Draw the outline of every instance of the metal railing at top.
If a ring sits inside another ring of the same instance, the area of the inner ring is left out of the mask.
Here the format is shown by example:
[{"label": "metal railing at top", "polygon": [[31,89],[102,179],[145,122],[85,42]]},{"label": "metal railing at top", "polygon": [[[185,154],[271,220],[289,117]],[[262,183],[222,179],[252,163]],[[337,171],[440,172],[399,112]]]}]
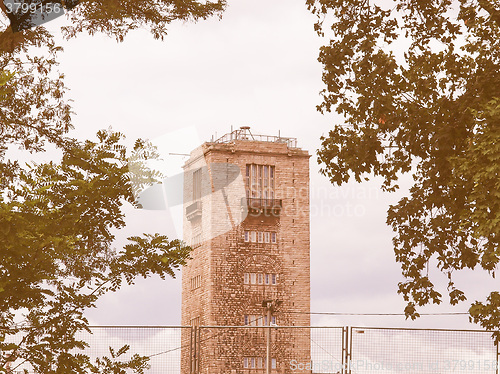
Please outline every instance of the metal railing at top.
[{"label": "metal railing at top", "polygon": [[215,140],[214,139],[214,143],[228,143],[236,141],[257,141],[277,143],[285,143],[290,148],[297,148],[297,138],[286,137],[266,135],[252,134],[248,128],[244,127],[233,131]]}]

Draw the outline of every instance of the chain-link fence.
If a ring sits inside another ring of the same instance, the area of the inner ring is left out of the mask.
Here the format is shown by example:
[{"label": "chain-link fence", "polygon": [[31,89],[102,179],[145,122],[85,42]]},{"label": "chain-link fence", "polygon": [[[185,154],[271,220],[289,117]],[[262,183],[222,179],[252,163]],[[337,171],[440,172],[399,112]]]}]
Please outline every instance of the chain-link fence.
[{"label": "chain-link fence", "polygon": [[[289,326],[269,327],[261,326],[225,327],[197,327],[197,338],[194,346],[193,365],[188,373],[266,373],[266,365],[269,365],[272,373],[312,372],[305,367],[310,367],[311,363],[328,361],[335,362],[335,366],[340,368],[342,364],[343,347],[343,327],[305,327]],[[269,356],[269,362],[266,361]]]},{"label": "chain-link fence", "polygon": [[373,373],[388,374],[424,374],[431,373],[442,374],[446,373],[475,374],[483,373],[488,374],[494,374],[498,373],[497,365],[498,361],[498,350],[492,339],[490,332],[483,331],[463,330],[380,328],[369,328],[351,327],[349,333],[350,373],[357,374]]},{"label": "chain-link fence", "polygon": [[[91,326],[91,333],[81,332],[77,337],[90,345],[82,351],[94,361],[99,357],[111,357],[110,346],[115,352],[125,345],[131,346],[127,353],[119,357],[121,361],[130,359],[134,353],[149,358],[149,374],[265,374],[268,365],[272,374],[298,373],[319,374],[446,374],[450,373],[471,374],[498,374],[498,349],[488,331],[457,330],[345,327],[249,326],[183,327],[177,326]],[[10,364],[11,373],[35,372],[29,365],[18,361]],[[9,352],[0,352],[4,358]],[[11,342],[20,340],[18,335]]]},{"label": "chain-link fence", "polygon": [[128,344],[130,348],[125,355],[120,356],[120,360],[125,360],[130,359],[133,354],[138,354],[149,358],[148,364],[151,368],[146,372],[149,374],[161,374],[180,373],[181,353],[181,337],[183,331],[190,332],[191,327],[169,326],[97,326],[91,328],[91,334],[85,332],[81,332],[79,338],[89,343],[89,348],[85,349],[85,354],[89,355],[91,359],[104,356],[110,356],[109,347],[112,347],[115,351]]},{"label": "chain-link fence", "polygon": [[[87,343],[88,347],[82,350],[73,350],[72,353],[81,353],[88,356],[93,364],[98,358],[107,357],[114,361],[124,362],[129,360],[136,354],[148,357],[148,374],[177,374],[181,372],[181,337],[184,331],[190,333],[192,327],[172,326],[91,326],[91,332],[82,331],[76,334],[76,339]],[[9,374],[39,373],[28,362],[18,359],[3,366]],[[116,355],[126,344],[130,347],[126,352],[113,360],[111,350]],[[10,342],[18,344],[22,341],[22,334],[9,337]],[[12,355],[12,352],[1,352],[5,356]]]}]

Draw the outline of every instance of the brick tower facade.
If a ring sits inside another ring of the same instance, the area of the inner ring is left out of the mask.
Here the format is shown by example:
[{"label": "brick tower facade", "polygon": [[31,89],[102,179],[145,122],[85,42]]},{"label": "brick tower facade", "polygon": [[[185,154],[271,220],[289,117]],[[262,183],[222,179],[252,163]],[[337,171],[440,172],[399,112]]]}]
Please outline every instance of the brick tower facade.
[{"label": "brick tower facade", "polygon": [[[196,326],[248,326],[240,329],[201,328],[198,338],[196,367],[183,366],[182,373],[265,373],[267,329],[256,327],[272,324],[279,326],[310,326],[310,294],[309,153],[297,147],[296,139],[251,134],[249,127],[243,127],[215,141],[205,143],[193,151],[184,167],[184,240],[193,247],[192,258],[182,270],[182,324]],[[270,364],[274,373],[291,373],[288,363],[293,359],[302,362],[310,361],[310,339],[308,330],[279,328],[273,329]],[[182,354],[184,363],[187,355],[193,354],[184,348]],[[183,347],[190,345],[185,335]]]}]

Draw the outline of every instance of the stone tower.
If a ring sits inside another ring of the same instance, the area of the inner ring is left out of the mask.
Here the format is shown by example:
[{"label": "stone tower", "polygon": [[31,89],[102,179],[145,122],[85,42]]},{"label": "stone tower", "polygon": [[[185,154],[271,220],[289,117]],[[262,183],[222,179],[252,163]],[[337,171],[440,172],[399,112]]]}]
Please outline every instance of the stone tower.
[{"label": "stone tower", "polygon": [[[308,329],[287,328],[267,329],[250,326],[310,326],[310,294],[309,153],[298,148],[296,139],[252,134],[249,127],[242,127],[214,141],[205,143],[193,151],[184,166],[184,240],[193,247],[192,258],[182,270],[182,326],[246,326],[250,328],[230,329],[201,328],[196,349],[198,360],[196,367],[183,365],[182,373],[265,373],[267,330],[274,330],[269,361],[273,373],[289,373],[291,359],[307,363],[310,359],[310,339]],[[184,348],[182,354],[184,363],[189,352]],[[182,345],[187,348],[189,338],[185,336]]]}]

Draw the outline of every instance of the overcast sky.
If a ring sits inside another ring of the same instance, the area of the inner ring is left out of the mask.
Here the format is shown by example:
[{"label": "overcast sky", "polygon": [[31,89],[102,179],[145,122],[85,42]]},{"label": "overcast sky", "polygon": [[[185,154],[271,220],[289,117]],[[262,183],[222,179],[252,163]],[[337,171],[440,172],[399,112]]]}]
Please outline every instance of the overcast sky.
[{"label": "overcast sky", "polygon": [[[385,223],[388,205],[397,201],[403,193],[383,194],[377,181],[361,184],[351,183],[340,188],[332,186],[319,172],[315,154],[320,145],[320,137],[341,120],[333,115],[322,115],[315,110],[320,101],[322,67],[317,61],[318,50],[322,42],[313,31],[314,17],[308,13],[303,0],[230,0],[222,20],[212,19],[196,23],[174,23],[164,41],[156,41],[144,31],[133,31],[121,45],[102,36],[89,37],[84,35],[65,43],[60,69],[65,73],[75,111],[73,136],[90,139],[98,129],[110,127],[126,133],[130,142],[137,137],[152,139],[178,138],[171,152],[189,153],[198,142],[229,132],[231,127],[251,126],[253,133],[296,137],[300,147],[310,151],[311,193],[311,312],[402,313],[405,304],[396,291],[401,272],[395,261],[391,243],[392,231]],[[147,279],[103,298],[88,315],[92,324],[135,324],[180,325],[180,275],[174,280]],[[318,316],[312,318],[315,325],[395,326],[473,328],[466,316],[423,317],[415,322],[405,322],[404,317]],[[167,212],[137,211],[128,209],[128,226],[120,237],[147,232],[163,232],[172,238],[179,234]],[[483,274],[469,272],[458,279],[457,286],[469,291],[472,299],[485,296],[496,285]],[[466,312],[468,304],[452,308],[445,303],[441,307],[422,308],[422,312]],[[183,158],[172,155],[172,165],[181,165]],[[57,20],[47,25],[55,31],[61,21]]]}]

